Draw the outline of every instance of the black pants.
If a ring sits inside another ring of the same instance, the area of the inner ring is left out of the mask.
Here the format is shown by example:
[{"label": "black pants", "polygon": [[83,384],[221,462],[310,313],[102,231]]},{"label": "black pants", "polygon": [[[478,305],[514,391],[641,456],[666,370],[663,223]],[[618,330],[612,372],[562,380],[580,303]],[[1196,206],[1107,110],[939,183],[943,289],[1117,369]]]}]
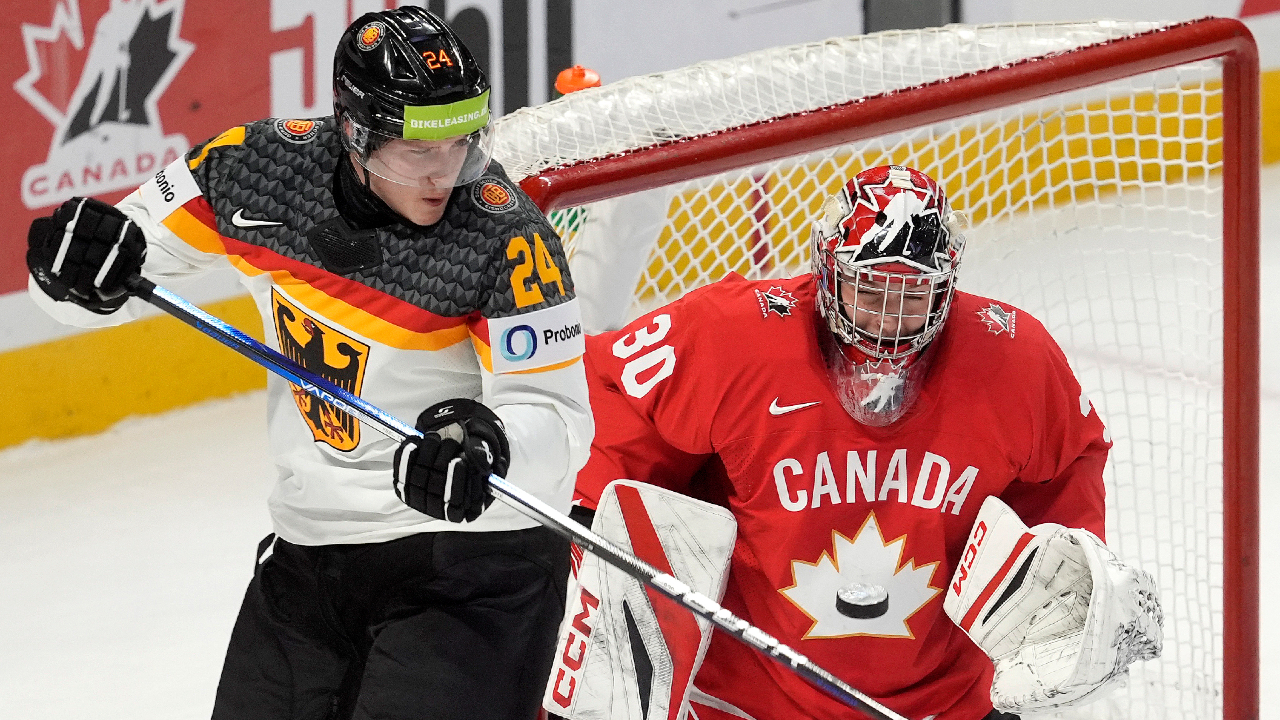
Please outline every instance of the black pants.
[{"label": "black pants", "polygon": [[213,720],[449,720],[453,719],[532,720],[536,716],[554,655],[569,566],[568,542],[543,527],[519,531],[484,533],[425,533],[378,544],[305,547],[275,539],[274,552],[256,567],[233,631],[215,700]]}]

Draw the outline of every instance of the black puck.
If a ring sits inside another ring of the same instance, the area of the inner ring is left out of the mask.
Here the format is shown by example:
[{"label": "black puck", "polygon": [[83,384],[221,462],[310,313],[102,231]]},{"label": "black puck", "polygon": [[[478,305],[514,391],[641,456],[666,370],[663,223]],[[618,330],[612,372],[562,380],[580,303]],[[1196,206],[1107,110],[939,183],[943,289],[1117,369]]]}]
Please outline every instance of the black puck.
[{"label": "black puck", "polygon": [[887,592],[883,587],[866,583],[854,582],[839,588],[836,594],[836,607],[839,612],[847,617],[859,619],[870,619],[880,617],[887,613],[889,600]]}]

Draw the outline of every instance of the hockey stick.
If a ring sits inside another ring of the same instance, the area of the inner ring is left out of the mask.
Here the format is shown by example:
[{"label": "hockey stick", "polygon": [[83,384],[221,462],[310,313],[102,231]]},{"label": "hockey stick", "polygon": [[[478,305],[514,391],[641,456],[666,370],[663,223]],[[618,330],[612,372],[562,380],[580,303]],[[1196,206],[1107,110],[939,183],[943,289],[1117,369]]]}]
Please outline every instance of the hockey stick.
[{"label": "hockey stick", "polygon": [[[695,591],[672,575],[665,574],[498,476],[490,475],[490,487],[498,498],[575,543],[585,551],[593,552],[617,568],[646,584],[796,673],[841,702],[879,720],[907,720],[900,715],[840,680],[793,649],[725,609],[710,598]],[[402,440],[410,436],[422,437],[418,430],[308,370],[287,357],[150,281],[136,275],[125,280],[130,292],[284,378],[320,400],[364,420],[391,439]]]}]

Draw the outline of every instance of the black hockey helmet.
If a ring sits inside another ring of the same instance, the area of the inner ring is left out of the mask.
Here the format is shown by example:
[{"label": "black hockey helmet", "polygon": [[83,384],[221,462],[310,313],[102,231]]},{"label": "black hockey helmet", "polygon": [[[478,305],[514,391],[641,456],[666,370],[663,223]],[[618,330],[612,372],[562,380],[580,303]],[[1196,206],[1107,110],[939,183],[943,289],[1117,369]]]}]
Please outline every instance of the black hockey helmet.
[{"label": "black hockey helmet", "polygon": [[340,39],[334,61],[334,110],[344,143],[366,170],[393,182],[408,185],[460,185],[476,179],[487,167],[491,152],[489,97],[491,87],[483,71],[455,32],[439,18],[421,7],[410,6],[365,14],[348,27]]}]

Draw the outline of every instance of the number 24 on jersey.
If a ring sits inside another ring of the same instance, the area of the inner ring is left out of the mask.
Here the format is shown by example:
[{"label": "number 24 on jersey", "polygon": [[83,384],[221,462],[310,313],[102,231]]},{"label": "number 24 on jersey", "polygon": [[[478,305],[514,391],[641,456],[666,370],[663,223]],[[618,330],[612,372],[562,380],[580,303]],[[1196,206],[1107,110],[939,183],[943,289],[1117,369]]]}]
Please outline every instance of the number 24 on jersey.
[{"label": "number 24 on jersey", "polygon": [[[535,233],[533,237],[533,248],[524,236],[515,236],[509,241],[506,253],[508,259],[518,261],[512,272],[511,281],[517,307],[523,308],[543,302],[544,298],[541,286],[554,284],[563,296],[565,291],[561,272],[539,234]],[[532,283],[532,277],[536,271],[537,281]]]}]

